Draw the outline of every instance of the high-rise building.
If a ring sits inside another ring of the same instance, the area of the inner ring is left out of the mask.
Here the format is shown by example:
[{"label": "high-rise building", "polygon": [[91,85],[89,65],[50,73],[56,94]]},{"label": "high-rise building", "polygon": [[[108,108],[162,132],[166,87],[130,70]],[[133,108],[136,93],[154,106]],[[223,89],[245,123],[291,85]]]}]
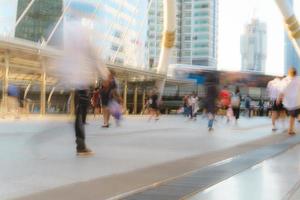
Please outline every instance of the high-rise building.
[{"label": "high-rise building", "polygon": [[[204,66],[217,68],[217,51],[218,9],[218,0],[197,0],[193,1],[189,0],[177,0],[177,18],[176,39],[172,54],[170,64],[183,64]],[[163,27],[163,8],[162,1],[158,0],[153,0],[148,15],[148,38],[147,42],[149,47],[148,54],[150,67],[155,67],[157,66],[161,48],[161,44]]]},{"label": "high-rise building", "polygon": [[266,24],[262,22],[261,22],[257,19],[252,19],[251,23],[247,24],[245,27],[245,29],[240,41],[240,46],[242,62],[242,70],[245,71],[256,72],[260,72],[264,73],[265,72],[265,68],[267,51],[267,39]]},{"label": "high-rise building", "polygon": [[[24,17],[16,28],[15,33],[15,37],[21,38],[35,42],[39,42],[43,40],[47,40],[52,30],[55,26],[63,12],[63,0],[36,0],[32,5]],[[17,8],[17,19],[20,17],[31,1],[29,0],[19,0]],[[53,40],[51,40],[49,44],[57,44],[61,43],[62,35],[62,23],[53,36]]]},{"label": "high-rise building", "polygon": [[[298,72],[300,72],[300,59],[295,49],[286,32],[285,33],[285,74],[287,74],[289,68],[292,67],[292,66],[297,68]],[[293,0],[288,0],[291,5],[292,7],[293,5]]]},{"label": "high-rise building", "polygon": [[[112,62],[117,64],[129,66],[137,68],[142,68],[145,64],[144,55],[145,57],[144,48],[145,50],[146,28],[148,26],[143,26],[143,23],[147,23],[146,20],[145,11],[148,4],[141,0],[117,0],[95,1],[96,0],[78,1],[74,0],[70,6],[72,10],[76,10],[77,14],[81,16],[82,23],[89,26],[94,30],[94,42],[99,47],[102,57],[109,62]],[[67,16],[65,20],[69,20]]]},{"label": "high-rise building", "polygon": [[[15,37],[38,42],[49,39],[48,38],[63,13],[63,9],[67,11],[55,32],[49,42],[50,45],[63,45],[63,37],[65,37],[63,31],[64,24],[69,20],[76,15],[76,20],[81,20],[81,23],[94,30],[94,42],[99,48],[104,59],[118,64],[142,68],[145,66],[145,50],[146,31],[147,25],[143,26],[143,22],[147,24],[145,12],[147,5],[143,0],[108,0],[104,1],[90,0],[74,0],[70,1],[58,0],[36,0],[32,5],[24,17],[16,28],[15,33]],[[16,17],[19,18],[32,0],[18,0]]]}]

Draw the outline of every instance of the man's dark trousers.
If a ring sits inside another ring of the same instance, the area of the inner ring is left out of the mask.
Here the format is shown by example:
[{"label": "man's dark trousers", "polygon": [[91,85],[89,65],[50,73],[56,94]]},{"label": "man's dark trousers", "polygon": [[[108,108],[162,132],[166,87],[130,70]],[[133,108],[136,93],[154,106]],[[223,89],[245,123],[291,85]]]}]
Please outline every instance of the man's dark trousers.
[{"label": "man's dark trousers", "polygon": [[77,148],[77,152],[83,151],[86,150],[85,138],[85,134],[84,121],[83,121],[86,116],[88,105],[88,91],[84,90],[76,90],[75,93],[75,104],[76,112],[75,127],[75,131]]}]

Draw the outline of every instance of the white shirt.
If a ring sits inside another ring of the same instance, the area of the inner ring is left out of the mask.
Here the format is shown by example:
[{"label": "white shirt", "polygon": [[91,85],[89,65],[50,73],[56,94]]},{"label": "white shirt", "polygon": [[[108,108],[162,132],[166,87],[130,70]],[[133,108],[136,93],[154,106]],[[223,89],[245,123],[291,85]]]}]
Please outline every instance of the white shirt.
[{"label": "white shirt", "polygon": [[291,77],[287,77],[282,80],[282,92],[284,96],[283,101],[284,106],[289,110],[293,110],[298,109],[300,108],[300,77],[296,77],[292,78]]},{"label": "white shirt", "polygon": [[281,80],[279,78],[275,78],[275,79],[269,82],[267,86],[267,88],[268,94],[270,99],[274,101],[275,100],[278,98],[281,92],[282,87],[281,86]]}]

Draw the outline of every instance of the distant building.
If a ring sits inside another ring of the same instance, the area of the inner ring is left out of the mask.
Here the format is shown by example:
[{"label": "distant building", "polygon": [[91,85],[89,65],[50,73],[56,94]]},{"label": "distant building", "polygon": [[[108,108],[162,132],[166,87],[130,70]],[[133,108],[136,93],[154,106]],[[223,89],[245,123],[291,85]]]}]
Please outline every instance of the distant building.
[{"label": "distant building", "polygon": [[[170,60],[170,64],[184,64],[202,66],[216,68],[217,64],[217,42],[218,20],[218,0],[190,1],[180,0],[176,0],[177,6],[177,11],[176,20],[177,22],[175,46],[174,46]],[[159,0],[153,0],[148,15],[148,47],[149,66],[155,68],[158,64],[161,48],[163,25],[163,1]]]},{"label": "distant building", "polygon": [[[292,43],[289,38],[286,32],[285,33],[285,67],[285,74],[287,74],[289,68],[292,66],[297,68],[298,72],[300,72],[300,59],[294,48]],[[288,0],[291,5],[293,6],[293,0]]]},{"label": "distant building", "polygon": [[250,24],[245,25],[245,29],[240,41],[240,47],[242,62],[242,71],[257,72],[259,72],[264,73],[265,71],[266,60],[267,50],[267,39],[266,24],[261,22],[257,19],[253,19]]},{"label": "distant building", "polygon": [[[63,0],[39,0],[34,2],[24,17],[16,28],[15,33],[15,37],[24,39],[36,42],[40,42],[43,40],[47,40],[52,30],[58,21],[63,11]],[[49,44],[61,44],[62,37],[63,33],[63,23],[61,23],[60,26],[53,36],[53,40],[51,40]],[[28,0],[19,0],[17,7],[17,19],[20,17],[28,5],[32,1]]]}]

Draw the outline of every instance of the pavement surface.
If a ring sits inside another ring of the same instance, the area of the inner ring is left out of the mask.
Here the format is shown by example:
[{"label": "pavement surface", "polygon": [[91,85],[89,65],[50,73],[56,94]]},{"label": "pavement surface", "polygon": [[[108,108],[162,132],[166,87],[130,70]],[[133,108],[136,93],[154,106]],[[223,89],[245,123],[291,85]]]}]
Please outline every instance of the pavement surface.
[{"label": "pavement surface", "polygon": [[[73,124],[71,119],[65,116],[50,116],[43,118],[29,116],[31,117],[18,120],[0,120],[0,199],[37,199],[41,200],[54,199],[98,199],[119,199],[138,191],[208,165],[267,145],[281,142],[289,137],[284,131],[284,125],[276,132],[271,132],[270,118],[241,118],[238,125],[227,124],[224,119],[218,118],[213,132],[208,132],[206,119],[200,117],[197,121],[187,120],[181,116],[164,116],[158,121],[148,121],[146,116],[129,116],[124,119],[120,127],[113,125],[108,129],[101,128],[101,121],[90,116],[86,128],[88,146],[96,153],[94,157],[82,158],[76,156],[75,148]],[[294,193],[297,194],[297,188],[294,188]]]}]

